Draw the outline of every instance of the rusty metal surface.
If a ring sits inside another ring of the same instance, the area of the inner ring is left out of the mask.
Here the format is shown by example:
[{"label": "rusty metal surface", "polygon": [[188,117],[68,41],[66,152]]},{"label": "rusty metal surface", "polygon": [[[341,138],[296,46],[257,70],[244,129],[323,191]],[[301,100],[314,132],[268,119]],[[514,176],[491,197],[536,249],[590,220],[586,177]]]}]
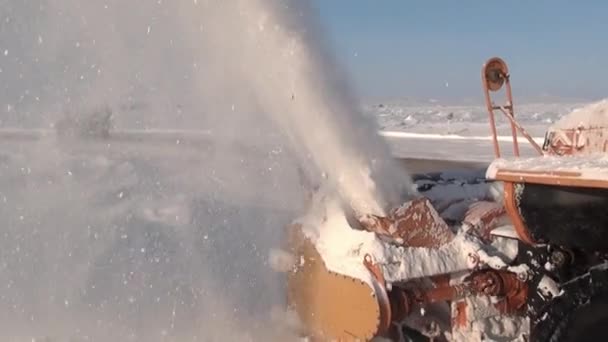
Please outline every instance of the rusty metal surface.
[{"label": "rusty metal surface", "polygon": [[466,326],[468,322],[467,307],[467,303],[463,300],[457,302],[453,311],[452,324],[454,328],[462,328]]},{"label": "rusty metal surface", "polygon": [[359,218],[362,225],[366,230],[396,239],[405,246],[414,247],[418,247],[437,248],[453,240],[454,234],[448,225],[439,215],[432,205],[429,199],[425,198],[419,198],[408,202],[397,208],[389,213],[388,217],[381,217],[370,215],[365,215]]},{"label": "rusty metal surface", "polygon": [[516,232],[520,239],[525,242],[534,246],[535,242],[522,219],[521,215],[517,207],[516,202],[515,185],[511,182],[505,181],[503,187],[504,185],[504,201],[505,209],[512,221]]},{"label": "rusty metal surface", "polygon": [[383,273],[381,269],[378,265],[373,263],[371,255],[365,254],[363,263],[373,276],[376,281],[377,288],[375,289],[377,294],[380,309],[379,326],[379,334],[384,334],[389,331],[392,319],[393,319],[391,309],[390,300],[388,295],[386,292],[386,281]]},{"label": "rusty metal surface", "polygon": [[494,305],[501,312],[506,314],[515,313],[522,310],[526,303],[528,296],[528,284],[519,279],[516,274],[504,271],[489,270],[485,270],[472,274],[469,278],[472,293],[477,293],[500,298]]},{"label": "rusty metal surface", "polygon": [[505,116],[510,122],[512,126],[512,132],[514,147],[515,154],[518,158],[520,155],[520,150],[519,145],[517,139],[517,132],[519,132],[530,144],[536,151],[539,155],[543,155],[543,151],[541,146],[539,146],[526,129],[515,120],[512,106],[508,108],[504,106],[498,106],[498,108]]},{"label": "rusty metal surface", "polygon": [[[493,110],[493,102],[491,98],[490,92],[499,90],[504,82],[494,80],[497,76],[496,71],[500,72],[502,68],[497,68],[495,64],[502,60],[498,59],[490,59],[482,66],[482,82],[486,105],[489,115],[490,126],[492,134],[495,157],[500,157],[500,147],[498,142],[494,111]],[[506,66],[503,61],[502,64]],[[489,70],[495,70],[492,72]]]},{"label": "rusty metal surface", "polygon": [[503,299],[495,304],[496,308],[501,312],[507,314],[519,313],[524,309],[528,299],[529,293],[528,294],[529,288],[527,283],[520,280],[515,274],[508,272],[499,272],[503,286],[503,290],[499,295]]},{"label": "rusty metal surface", "polygon": [[[519,279],[516,274],[506,271],[499,271],[491,269],[483,269],[469,275],[460,283],[452,285],[444,284],[429,288],[414,287],[410,288],[393,288],[390,294],[391,304],[394,319],[403,319],[412,313],[414,309],[438,302],[455,302],[469,296],[484,295],[498,298],[494,305],[501,313],[508,314],[516,313],[524,309],[528,296],[528,285]],[[458,313],[455,317],[457,321],[466,320],[462,313]],[[463,303],[461,307],[467,305]]]},{"label": "rusty metal surface", "polygon": [[393,235],[401,239],[405,245],[415,247],[422,247],[437,248],[449,242],[454,238],[454,234],[445,221],[439,215],[428,198],[421,198],[409,202],[398,208],[393,212],[394,230]]},{"label": "rusty metal surface", "polygon": [[546,154],[562,156],[565,155],[600,153],[604,153],[608,152],[608,127],[594,127],[590,128],[580,127],[581,128],[561,129],[551,129],[547,132],[547,136],[543,148]]},{"label": "rusty metal surface", "polygon": [[469,287],[472,293],[485,295],[490,296],[499,296],[504,290],[502,279],[498,272],[493,270],[489,270],[485,271],[482,271],[471,274],[470,276],[466,278],[465,282],[469,283]]},{"label": "rusty metal surface", "polygon": [[478,201],[469,206],[464,218],[463,223],[469,225],[471,230],[479,237],[485,241],[489,241],[491,237],[491,232],[496,226],[500,219],[506,215],[506,211],[504,206],[498,203],[489,201]]},{"label": "rusty metal surface", "polygon": [[483,84],[488,91],[496,92],[502,88],[505,83],[506,79],[505,75],[509,74],[508,68],[506,64],[502,59],[497,57],[493,57],[488,60],[484,65],[482,69]]}]

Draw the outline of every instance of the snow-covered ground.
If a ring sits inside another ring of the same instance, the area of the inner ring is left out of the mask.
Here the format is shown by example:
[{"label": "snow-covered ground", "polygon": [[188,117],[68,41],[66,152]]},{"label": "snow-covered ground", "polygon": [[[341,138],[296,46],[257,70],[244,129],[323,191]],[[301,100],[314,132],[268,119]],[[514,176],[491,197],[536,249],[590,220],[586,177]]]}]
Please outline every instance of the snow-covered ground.
[{"label": "snow-covered ground", "polygon": [[[393,155],[398,158],[413,159],[424,159],[490,163],[494,158],[489,122],[485,107],[475,106],[428,104],[424,105],[401,104],[397,102],[364,106],[365,114],[376,122],[381,136],[389,143]],[[583,101],[574,103],[552,103],[522,104],[516,108],[516,118],[533,137],[538,144],[542,144],[546,129],[566,114],[587,104]],[[144,128],[118,125],[117,130],[112,135],[120,139],[141,141],[147,139],[168,141],[170,142],[211,140],[219,133],[203,129],[165,128]],[[49,128],[17,128],[4,126],[0,128],[0,138],[36,140],[43,136],[51,136],[55,134],[54,130]],[[511,130],[508,122],[498,111],[497,122],[501,151],[507,156],[512,153]],[[524,156],[533,156],[537,154],[527,141],[519,134],[520,147]],[[139,108],[135,108],[133,113],[122,113],[129,116],[140,116]]]},{"label": "snow-covered ground", "polygon": [[[481,93],[477,104],[469,105],[456,105],[433,103],[422,104],[418,103],[405,103],[398,101],[372,104],[368,103],[364,105],[364,110],[367,115],[376,119],[381,130],[436,134],[449,134],[467,136],[489,135],[488,116]],[[588,104],[587,102],[535,103],[518,104],[515,98],[515,117],[533,136],[542,136],[547,127],[572,110]],[[497,123],[501,132],[508,132],[508,122],[501,113],[497,111]]]},{"label": "snow-covered ground", "polygon": [[[401,158],[412,158],[444,160],[454,160],[489,163],[494,157],[488,114],[484,106],[443,105],[437,104],[415,105],[396,102],[365,106],[365,113],[376,120],[383,135],[391,146],[394,155]],[[546,130],[561,118],[574,110],[585,106],[589,102],[577,102],[575,103],[546,103],[524,104],[515,107],[515,115],[518,121],[534,139],[541,146]],[[496,115],[500,146],[503,156],[510,156],[513,152],[510,122],[497,110]],[[522,156],[536,156],[536,152],[523,136],[518,135]],[[480,104],[484,103],[480,97]]]}]

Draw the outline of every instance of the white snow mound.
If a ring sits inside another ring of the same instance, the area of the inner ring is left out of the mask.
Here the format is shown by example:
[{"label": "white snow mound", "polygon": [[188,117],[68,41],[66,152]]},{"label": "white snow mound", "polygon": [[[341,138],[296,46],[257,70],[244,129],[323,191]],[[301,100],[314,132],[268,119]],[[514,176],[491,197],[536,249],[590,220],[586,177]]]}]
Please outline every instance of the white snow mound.
[{"label": "white snow mound", "polygon": [[575,109],[570,113],[564,116],[549,128],[551,130],[585,128],[608,127],[608,99],[603,99],[603,100]]}]

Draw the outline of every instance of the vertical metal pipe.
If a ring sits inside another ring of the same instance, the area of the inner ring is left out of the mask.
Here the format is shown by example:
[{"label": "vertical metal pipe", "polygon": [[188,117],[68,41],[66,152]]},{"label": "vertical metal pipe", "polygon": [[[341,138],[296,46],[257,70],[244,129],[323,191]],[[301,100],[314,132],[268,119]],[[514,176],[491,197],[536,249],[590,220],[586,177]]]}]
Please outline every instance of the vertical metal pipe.
[{"label": "vertical metal pipe", "polygon": [[501,154],[500,152],[500,148],[498,143],[496,127],[494,111],[493,110],[493,106],[490,94],[490,90],[488,86],[486,75],[486,68],[488,64],[487,63],[483,65],[481,74],[484,93],[487,110],[489,114],[490,124],[492,135],[493,140],[494,152],[496,158],[500,158]]},{"label": "vertical metal pipe", "polygon": [[510,75],[509,74],[505,75],[504,74],[506,85],[507,107],[509,112],[508,115],[510,115],[513,120],[511,120],[511,128],[513,143],[513,151],[515,156],[518,157],[520,156],[520,152],[518,142],[517,135],[517,131],[516,127],[514,123],[515,119],[514,114],[514,108],[512,95],[510,81]]}]

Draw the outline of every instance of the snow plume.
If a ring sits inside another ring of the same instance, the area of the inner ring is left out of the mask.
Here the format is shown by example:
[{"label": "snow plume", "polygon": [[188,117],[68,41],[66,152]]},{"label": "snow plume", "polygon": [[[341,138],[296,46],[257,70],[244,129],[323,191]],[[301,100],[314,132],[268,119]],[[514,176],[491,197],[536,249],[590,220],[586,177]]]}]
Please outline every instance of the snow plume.
[{"label": "snow plume", "polygon": [[[4,142],[0,152],[0,341],[247,341],[286,340],[291,334],[275,322],[274,308],[284,305],[283,279],[267,265],[268,252],[280,243],[283,228],[301,209],[303,195],[298,186],[297,164],[274,132],[275,126],[261,115],[247,84],[238,84],[233,72],[221,62],[225,50],[206,41],[201,30],[208,18],[200,3],[155,0],[125,1],[34,0],[25,2],[0,0],[0,127],[49,128],[69,110],[78,119],[84,119],[90,110],[104,104],[111,108],[116,129],[198,129],[210,133],[193,141],[178,136],[168,143],[156,140],[132,141],[46,138],[38,142]],[[226,26],[238,16],[225,14]]]},{"label": "snow plume", "polygon": [[243,131],[243,127],[259,127],[260,113],[267,113],[281,133],[289,136],[302,164],[311,166],[310,175],[326,174],[357,211],[380,214],[390,205],[400,204],[403,193],[408,192],[409,178],[390,159],[388,148],[376,133],[375,121],[366,120],[344,73],[331,54],[314,10],[308,1],[282,0],[211,0],[173,1],[145,0],[135,3],[116,0],[86,3],[76,0],[40,0],[24,2],[0,0],[4,10],[0,35],[0,53],[4,50],[7,55],[0,55],[0,97],[2,101],[0,125],[52,126],[67,108],[108,104],[114,109],[115,126],[125,128],[187,128],[220,125]]},{"label": "snow plume", "polygon": [[51,128],[68,110],[78,118],[85,118],[86,108],[111,107],[115,128],[198,129],[208,132],[205,139],[189,143],[178,137],[173,142],[112,140],[107,142],[82,139],[63,140],[50,137],[35,143],[6,143],[0,151],[0,233],[0,323],[0,340],[30,341],[34,338],[131,341],[287,340],[273,320],[273,308],[284,303],[283,283],[267,264],[268,250],[280,243],[282,228],[303,209],[297,167],[304,167],[312,179],[321,183],[323,173],[356,211],[381,214],[386,207],[399,202],[410,180],[392,161],[372,122],[364,120],[348,83],[323,44],[313,10],[301,1],[260,0],[124,1],[37,0],[24,2],[0,0],[0,127]]},{"label": "snow plume", "polygon": [[[285,327],[273,323],[272,308],[282,305],[283,293],[281,280],[266,263],[268,251],[279,243],[281,229],[296,213],[299,193],[290,184],[297,183],[296,174],[285,156],[268,153],[263,149],[245,150],[246,156],[236,147],[173,147],[157,143],[136,144],[113,141],[109,144],[81,141],[52,142],[47,140],[26,145],[9,144],[1,151],[0,204],[1,233],[0,248],[0,328],[0,341],[31,341],[35,339],[55,341],[235,341],[284,340]],[[214,148],[231,155],[216,159]]]},{"label": "snow plume", "polygon": [[[238,80],[252,87],[252,93],[263,111],[267,113],[298,149],[302,164],[315,166],[317,174],[325,173],[351,207],[358,212],[382,215],[387,208],[401,203],[409,191],[409,180],[402,168],[394,165],[384,141],[376,133],[376,125],[365,118],[343,72],[334,60],[326,47],[312,8],[304,1],[241,0],[237,1],[226,1],[219,7],[215,1],[202,2],[201,6],[208,20],[203,23],[202,31],[207,41],[222,47],[223,56],[222,62],[233,67]],[[208,11],[218,11],[211,15]]]}]

